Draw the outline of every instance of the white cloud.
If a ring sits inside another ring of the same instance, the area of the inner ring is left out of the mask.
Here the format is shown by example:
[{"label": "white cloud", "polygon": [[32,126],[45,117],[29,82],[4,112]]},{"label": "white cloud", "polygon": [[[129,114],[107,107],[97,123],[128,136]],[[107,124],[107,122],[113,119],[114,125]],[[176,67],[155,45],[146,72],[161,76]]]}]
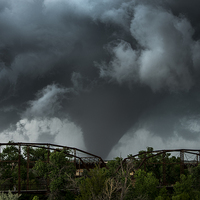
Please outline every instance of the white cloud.
[{"label": "white cloud", "polygon": [[[46,87],[39,91],[36,95],[36,99],[29,102],[29,106],[21,115],[21,119],[17,123],[12,125],[7,129],[0,133],[0,140],[3,142],[7,142],[11,140],[15,142],[31,142],[54,143],[74,147],[86,150],[82,130],[76,124],[69,120],[66,113],[62,111],[62,101],[66,96],[69,92],[75,91],[72,89],[65,88],[54,84]],[[62,118],[58,118],[59,112],[62,116]]]},{"label": "white cloud", "polygon": [[55,117],[47,119],[35,119],[29,120],[25,118],[16,123],[15,127],[13,126],[6,130],[2,132],[1,131],[0,138],[1,142],[7,142],[11,140],[15,142],[34,142],[49,143],[53,143],[61,145],[66,145],[66,146],[79,148],[83,150],[87,150],[86,149],[84,142],[83,135],[81,128],[77,126],[72,122],[67,119],[62,120]]},{"label": "white cloud", "polygon": [[113,53],[115,58],[110,62],[109,67],[107,67],[105,63],[101,64],[96,64],[100,69],[100,76],[103,77],[110,77],[115,80],[121,83],[125,81],[130,81],[128,82],[134,81],[138,81],[138,75],[137,56],[137,52],[132,50],[131,45],[124,41],[120,41],[118,45],[114,47],[113,47],[111,43],[107,48],[109,50]]},{"label": "white cloud", "polygon": [[26,111],[21,115],[26,118],[26,117],[30,118],[31,117],[50,117],[55,115],[62,107],[60,103],[63,99],[67,93],[71,92],[72,90],[65,88],[59,87],[58,85],[52,84],[54,85],[50,85],[38,92],[36,96],[36,100],[30,101],[29,103],[30,107],[26,109]]}]

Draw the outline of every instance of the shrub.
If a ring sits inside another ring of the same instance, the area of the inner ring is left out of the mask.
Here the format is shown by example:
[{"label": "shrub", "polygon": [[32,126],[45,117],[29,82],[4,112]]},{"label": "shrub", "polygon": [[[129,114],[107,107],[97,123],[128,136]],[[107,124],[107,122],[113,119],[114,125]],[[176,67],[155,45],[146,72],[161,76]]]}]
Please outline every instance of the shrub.
[{"label": "shrub", "polygon": [[8,194],[2,193],[4,192],[0,193],[0,200],[17,200],[21,195],[16,194],[12,194],[10,190],[9,190]]}]

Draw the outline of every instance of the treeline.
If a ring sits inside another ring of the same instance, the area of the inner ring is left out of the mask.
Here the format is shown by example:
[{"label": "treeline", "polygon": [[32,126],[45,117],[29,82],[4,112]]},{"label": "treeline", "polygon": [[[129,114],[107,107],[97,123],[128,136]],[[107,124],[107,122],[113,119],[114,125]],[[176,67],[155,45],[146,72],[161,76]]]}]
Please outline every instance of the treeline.
[{"label": "treeline", "polygon": [[[121,158],[117,158],[107,163],[108,169],[104,168],[100,169],[98,167],[91,170],[86,176],[79,179],[78,184],[80,192],[76,200],[104,200],[153,200],[200,200],[200,165],[186,168],[184,169],[182,174],[180,174],[181,171],[180,166],[181,162],[180,157],[170,156],[170,154],[166,153],[164,159],[162,154],[155,156],[152,155],[153,148],[148,147],[146,153],[142,154],[145,151],[140,151],[141,155],[139,155],[137,159],[131,159],[132,155],[129,155],[130,159],[125,163],[123,163]],[[145,165],[143,164],[140,169],[138,169],[145,157],[151,157],[147,160]],[[162,186],[164,181],[167,186]],[[163,158],[165,162],[165,165],[163,165]],[[163,167],[165,168],[165,174],[163,171]]]},{"label": "treeline", "polygon": [[[22,194],[18,199],[25,200],[39,199],[66,200],[137,200],[195,200],[200,199],[200,166],[184,168],[180,176],[180,165],[181,161],[179,157],[172,156],[167,152],[163,158],[163,154],[153,156],[153,148],[148,147],[146,151],[141,151],[137,159],[130,155],[126,162],[122,162],[122,158],[118,157],[108,162],[106,168],[100,168],[97,166],[89,171],[84,170],[81,177],[75,177],[76,169],[71,157],[69,157],[69,152],[65,150],[49,151],[44,148],[23,147],[22,151],[19,159],[19,148],[8,144],[2,151],[0,155],[0,190],[18,190],[18,186],[23,190],[29,189],[33,190],[44,189],[48,191],[47,195],[40,195]],[[145,157],[150,157],[142,166],[141,164]],[[20,158],[20,170],[18,164]],[[18,179],[20,171],[20,183]],[[165,165],[162,164],[164,159]],[[168,186],[167,188],[163,184]],[[10,193],[10,199],[12,198]]]}]

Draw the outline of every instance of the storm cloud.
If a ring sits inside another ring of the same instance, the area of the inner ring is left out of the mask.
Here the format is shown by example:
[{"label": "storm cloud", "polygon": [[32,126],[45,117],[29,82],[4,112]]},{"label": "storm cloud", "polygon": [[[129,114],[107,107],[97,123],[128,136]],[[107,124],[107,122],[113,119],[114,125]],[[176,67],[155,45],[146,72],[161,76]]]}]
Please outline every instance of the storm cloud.
[{"label": "storm cloud", "polygon": [[[110,0],[106,1],[88,0],[7,0],[0,1],[0,137],[2,142],[14,141],[41,142],[57,143],[84,149],[105,158],[109,156],[118,156],[122,150],[124,155],[134,153],[150,144],[157,146],[155,141],[162,141],[162,147],[173,147],[168,144],[174,140],[173,145],[188,147],[196,147],[196,143],[199,139],[199,106],[200,98],[199,93],[200,85],[199,81],[200,71],[200,25],[198,8],[200,3],[195,0],[191,2],[166,0],[161,1],[131,0]],[[142,142],[140,146],[135,145],[138,141]]]}]

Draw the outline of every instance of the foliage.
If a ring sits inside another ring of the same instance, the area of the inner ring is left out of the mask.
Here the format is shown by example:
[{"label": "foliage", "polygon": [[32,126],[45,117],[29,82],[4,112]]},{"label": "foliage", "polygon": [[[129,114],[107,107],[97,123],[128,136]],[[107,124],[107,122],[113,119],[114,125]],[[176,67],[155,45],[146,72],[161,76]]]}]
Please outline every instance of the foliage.
[{"label": "foliage", "polygon": [[[164,181],[162,176],[163,172],[163,169],[164,165],[162,164],[163,162],[165,163],[165,167],[166,179],[165,181],[167,185],[175,184],[176,181],[179,180],[180,174],[180,167],[179,162],[180,164],[180,159],[178,156],[177,158],[174,156],[170,157],[171,155],[172,154],[163,152],[156,154],[157,153],[153,153],[153,148],[148,146],[146,151],[139,151],[138,159],[135,159],[136,167],[137,169],[140,165],[140,169],[144,170],[147,172],[152,172],[154,175],[159,181],[159,183],[163,183]],[[174,165],[169,165],[169,163],[178,163]],[[133,155],[129,155],[131,159],[131,157]]]},{"label": "foliage", "polygon": [[[38,185],[42,183],[45,189],[46,187],[49,193],[48,198],[53,200],[75,200],[130,200],[134,199],[147,200],[185,200],[183,199],[194,200],[200,199],[200,165],[188,169],[184,169],[184,174],[180,176],[180,157],[171,156],[169,153],[164,152],[154,153],[152,147],[148,147],[146,151],[140,151],[138,157],[134,157],[130,154],[128,159],[124,163],[122,158],[118,157],[112,160],[107,162],[107,168],[102,168],[96,167],[90,171],[84,170],[84,176],[75,179],[75,168],[68,151],[64,149],[62,150],[58,149],[53,152],[42,147],[41,148],[31,147],[23,147],[19,157],[19,148],[9,144],[0,152],[0,157],[3,162],[0,162],[0,188],[6,190],[13,189],[17,190],[18,184],[18,163],[20,158],[20,177],[21,189],[26,189],[28,180],[30,189],[38,189]],[[34,200],[47,198],[45,195],[39,195],[34,197],[34,195],[24,194],[18,199]],[[165,187],[159,190],[157,186],[161,185],[165,182],[168,186],[173,185],[174,187],[174,192],[169,193]],[[79,195],[75,192],[71,193],[71,189],[79,191]],[[27,165],[30,166],[28,173],[29,177],[27,177]],[[165,181],[163,178],[163,172],[166,172]],[[7,198],[9,195],[2,194]],[[138,166],[142,169],[137,170]],[[169,165],[169,163],[174,163],[173,165]]]},{"label": "foliage", "polygon": [[176,182],[176,185],[175,183],[174,188],[175,194],[180,194],[184,192],[189,194],[191,190],[191,187],[193,183],[192,177],[191,175],[187,176],[186,176],[182,174],[180,180],[180,182]]},{"label": "foliage", "polygon": [[69,176],[71,177],[74,176],[75,172],[75,168],[73,163],[71,163],[69,159],[66,155],[64,151],[59,152],[58,151],[51,153],[49,158],[49,162],[47,163],[41,160],[38,160],[35,165],[34,168],[39,177],[44,177],[46,181],[46,185],[49,186],[50,194],[49,198],[52,199],[64,199],[64,195],[63,192],[67,190],[68,185],[70,185],[70,181]]},{"label": "foliage", "polygon": [[193,181],[193,186],[196,190],[200,191],[200,163],[199,165],[191,169],[191,170],[192,175],[191,173]]},{"label": "foliage", "polygon": [[[69,152],[65,150],[58,152],[59,151],[51,152],[46,149],[41,147],[42,148],[23,147],[20,156],[19,153],[19,148],[15,146],[8,144],[3,150],[0,156],[1,160],[5,162],[0,162],[0,188],[5,190],[6,189],[17,189],[18,185],[18,164],[20,158],[20,177],[21,189],[27,189],[27,160],[35,162],[29,162],[29,188],[34,189],[38,189],[38,182],[42,183],[44,178],[46,182],[46,186],[49,186],[50,196],[52,199],[56,199],[56,195],[59,196],[61,192],[60,192],[59,188],[61,188],[62,192],[67,190],[67,185],[69,184],[68,175],[73,176],[75,175],[75,169],[74,164],[70,163],[70,158],[66,156]],[[65,196],[64,192],[61,196]],[[38,176],[42,178],[38,179]],[[26,199],[30,199],[28,196]],[[33,195],[29,195],[30,197]]]},{"label": "foliage", "polygon": [[107,171],[107,177],[112,177],[116,176],[116,172],[119,167],[121,167],[121,163],[123,159],[119,157],[117,157],[112,160],[108,161],[107,166],[108,170]]},{"label": "foliage", "polygon": [[156,188],[158,185],[158,179],[155,178],[153,174],[154,173],[148,173],[140,169],[136,172],[135,177],[135,181],[136,179],[135,186],[135,194],[136,196],[140,196],[142,194],[148,196],[149,199],[155,199],[155,198],[158,194],[158,189]]},{"label": "foliage", "polygon": [[176,195],[172,197],[172,200],[187,200],[191,199],[188,193],[184,192],[183,193]]},{"label": "foliage", "polygon": [[174,194],[172,198],[174,200],[183,200],[187,199],[188,200],[198,199],[200,198],[200,194],[197,190],[196,192],[195,189],[191,186],[193,186],[194,180],[192,176],[192,175],[185,176],[183,173],[180,178],[180,182],[176,182],[176,184],[174,186]]},{"label": "foliage", "polygon": [[99,199],[102,194],[103,189],[104,191],[105,186],[106,176],[106,172],[105,168],[99,168],[96,166],[95,168],[90,170],[88,174],[88,177],[84,178],[85,179],[80,180],[79,185],[80,195],[75,199],[80,200],[84,200]]},{"label": "foliage", "polygon": [[83,177],[80,179],[79,186],[80,194],[76,199],[80,200],[91,199],[113,200],[122,199],[128,199],[130,195],[129,195],[132,188],[133,188],[131,179],[130,172],[132,172],[132,163],[122,163],[122,159],[121,158],[117,158],[110,162],[111,163],[108,162],[109,169],[103,168],[102,169],[97,167],[93,169],[88,173],[88,177]]},{"label": "foliage", "polygon": [[23,151],[24,157],[28,158],[27,157],[29,153],[29,160],[32,161],[38,161],[36,160],[46,161],[47,159],[48,154],[48,150],[43,147],[44,148],[37,148],[29,147],[25,146],[24,148],[23,146]]},{"label": "foliage", "polygon": [[159,196],[154,199],[157,200],[170,200],[170,197],[168,196],[170,196],[166,188],[167,187],[163,187],[159,192]]},{"label": "foliage", "polygon": [[32,200],[39,200],[39,197],[38,196],[34,196]]},{"label": "foliage", "polygon": [[66,191],[65,200],[75,200],[76,195],[74,195],[76,194],[70,191]]},{"label": "foliage", "polygon": [[10,190],[9,189],[8,194],[2,193],[0,193],[0,200],[17,200],[21,195],[16,194],[12,194]]},{"label": "foliage", "polygon": [[[6,148],[5,147],[0,155],[1,160],[4,160],[4,162],[1,162],[0,165],[0,172],[1,176],[0,187],[6,188],[10,186],[10,185],[14,185],[18,178],[17,175],[15,168],[16,170],[16,165],[15,161],[17,161],[19,157],[18,153],[19,151],[17,147],[11,145],[7,145]],[[6,161],[13,161],[12,163]]]}]

